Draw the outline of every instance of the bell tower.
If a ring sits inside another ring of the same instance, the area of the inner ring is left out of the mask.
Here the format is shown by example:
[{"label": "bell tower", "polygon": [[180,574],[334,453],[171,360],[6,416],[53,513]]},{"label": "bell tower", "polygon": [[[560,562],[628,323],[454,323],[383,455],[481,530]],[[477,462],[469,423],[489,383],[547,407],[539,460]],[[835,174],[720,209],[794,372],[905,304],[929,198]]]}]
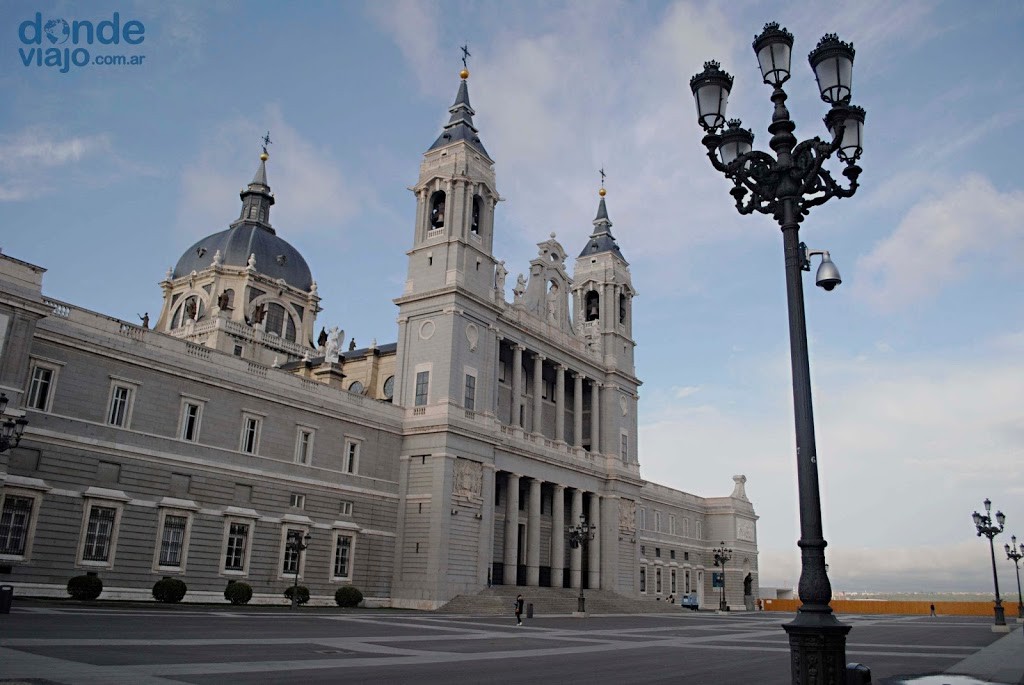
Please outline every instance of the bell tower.
[{"label": "bell tower", "polygon": [[600,352],[608,370],[619,370],[631,376],[635,373],[633,352],[635,345],[632,335],[632,300],[637,294],[632,285],[628,262],[624,258],[611,232],[612,223],[608,216],[605,197],[607,193],[602,184],[597,215],[593,222],[594,230],[576,261],[573,289],[574,301],[574,320],[577,324],[577,333],[591,348]]},{"label": "bell tower", "polygon": [[493,243],[494,209],[500,198],[495,187],[494,163],[486,152],[473,121],[474,111],[470,104],[467,84],[469,73],[464,67],[454,104],[449,108],[450,118],[439,136],[424,155],[416,185],[411,189],[418,198],[413,246],[409,254],[408,275],[403,295],[426,292],[453,285],[489,301],[494,285],[495,260],[492,253]]}]

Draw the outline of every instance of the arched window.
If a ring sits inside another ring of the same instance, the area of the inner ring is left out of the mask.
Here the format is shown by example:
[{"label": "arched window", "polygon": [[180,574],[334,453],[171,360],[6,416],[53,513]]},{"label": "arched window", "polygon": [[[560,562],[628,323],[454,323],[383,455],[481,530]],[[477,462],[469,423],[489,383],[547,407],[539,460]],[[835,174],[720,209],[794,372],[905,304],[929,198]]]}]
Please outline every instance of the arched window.
[{"label": "arched window", "polygon": [[266,326],[265,329],[268,333],[274,333],[282,337],[285,317],[285,310],[279,303],[268,303],[265,321]]},{"label": "arched window", "polygon": [[585,301],[585,320],[588,321],[598,320],[600,317],[600,297],[597,291],[591,290],[586,294]]},{"label": "arched window", "polygon": [[627,312],[627,298],[623,292],[619,297],[619,324],[625,324],[626,320]]},{"label": "arched window", "polygon": [[353,381],[348,388],[349,392],[361,395],[364,391],[364,385],[358,381]]},{"label": "arched window", "polygon": [[430,213],[429,220],[430,228],[436,229],[444,227],[445,219],[446,195],[444,191],[438,190],[431,195],[430,202]]},{"label": "arched window", "polygon": [[171,327],[173,329],[183,326],[188,319],[192,319],[197,320],[203,313],[203,303],[201,299],[194,295],[186,298],[180,307],[179,305],[172,318]]},{"label": "arched window", "polygon": [[475,234],[479,234],[482,209],[483,204],[482,199],[479,195],[474,195],[472,203],[472,210],[470,230]]}]

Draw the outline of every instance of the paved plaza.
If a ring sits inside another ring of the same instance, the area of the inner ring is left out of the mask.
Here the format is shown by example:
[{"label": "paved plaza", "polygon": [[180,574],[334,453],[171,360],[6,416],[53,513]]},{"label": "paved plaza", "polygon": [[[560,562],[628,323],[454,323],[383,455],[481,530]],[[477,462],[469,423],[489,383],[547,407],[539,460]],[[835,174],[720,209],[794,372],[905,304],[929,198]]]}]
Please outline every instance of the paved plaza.
[{"label": "paved plaza", "polygon": [[[20,602],[9,615],[0,615],[0,682],[165,684],[172,683],[445,683],[689,683],[786,685],[790,682],[788,642],[780,626],[792,616],[774,613],[719,615],[707,613],[575,617],[537,617],[515,627],[513,617],[478,617],[381,610],[186,607],[82,607],[63,604]],[[847,659],[871,667],[875,683],[900,682],[893,677],[963,671],[991,682],[1019,683],[1024,673],[1024,637],[1018,627],[1009,635],[992,634],[989,620],[967,617],[843,616],[853,627],[848,640]],[[959,663],[974,670],[956,670]]]}]

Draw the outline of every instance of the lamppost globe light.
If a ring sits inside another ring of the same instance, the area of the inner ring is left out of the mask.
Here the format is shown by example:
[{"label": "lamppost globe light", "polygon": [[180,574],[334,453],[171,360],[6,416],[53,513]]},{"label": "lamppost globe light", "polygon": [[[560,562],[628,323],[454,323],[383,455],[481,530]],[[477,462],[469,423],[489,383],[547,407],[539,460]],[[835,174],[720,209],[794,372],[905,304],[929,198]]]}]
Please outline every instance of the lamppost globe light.
[{"label": "lamppost globe light", "polygon": [[[28,422],[24,417],[13,418],[9,416],[5,419],[0,419],[0,454],[10,449],[16,448],[19,444],[23,435]],[[9,402],[6,394],[0,392],[0,418],[4,415]]]},{"label": "lamppost globe light", "polygon": [[991,502],[987,497],[983,502],[986,513],[990,513],[991,511]]},{"label": "lamppost globe light", "polygon": [[863,133],[866,114],[864,108],[854,105],[833,107],[823,120],[835,143],[839,145],[837,154],[840,159],[847,162],[855,162],[861,155],[863,151]]},{"label": "lamppost globe light", "polygon": [[2,415],[5,411],[9,401],[5,393],[0,393],[0,415]]},{"label": "lamppost globe light", "polygon": [[808,57],[810,64],[815,73],[822,100],[832,105],[849,103],[852,93],[852,69],[855,52],[852,44],[841,42],[836,34],[825,34]]},{"label": "lamppost globe light", "polygon": [[719,153],[723,164],[729,165],[739,157],[751,151],[754,138],[752,130],[741,128],[742,122],[738,119],[730,119],[728,123],[728,128],[722,132],[719,147]]},{"label": "lamppost globe light", "polygon": [[727,122],[725,117],[729,94],[733,83],[733,77],[720,69],[720,65],[717,61],[711,60],[704,63],[704,71],[692,77],[690,83],[691,90],[694,96],[698,112],[698,121],[705,131],[713,133]]},{"label": "lamppost globe light", "polygon": [[982,535],[980,528],[982,521],[982,515],[975,511],[972,516],[974,523],[978,529],[977,535],[980,536]]},{"label": "lamppost globe light", "polygon": [[792,47],[794,39],[792,34],[775,22],[770,22],[765,24],[763,32],[756,37],[752,45],[758,60],[764,83],[778,88],[789,79],[790,74]]},{"label": "lamppost globe light", "polygon": [[1001,529],[1002,529],[1005,523],[1005,516],[1002,511],[997,511],[995,517],[997,522]]}]

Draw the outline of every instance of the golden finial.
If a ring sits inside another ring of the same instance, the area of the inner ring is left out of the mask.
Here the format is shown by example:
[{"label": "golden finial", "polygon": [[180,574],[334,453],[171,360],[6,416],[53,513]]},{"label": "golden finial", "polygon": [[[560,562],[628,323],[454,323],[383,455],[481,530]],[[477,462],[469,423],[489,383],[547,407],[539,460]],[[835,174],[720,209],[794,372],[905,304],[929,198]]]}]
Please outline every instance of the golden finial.
[{"label": "golden finial", "polygon": [[603,198],[606,194],[606,190],[602,187],[599,191],[599,196]]},{"label": "golden finial", "polygon": [[266,152],[262,152],[259,157],[262,161],[265,161],[269,158],[269,154]]},{"label": "golden finial", "polygon": [[469,75],[468,67],[467,62],[467,58],[471,55],[468,50],[468,45],[461,46],[461,50],[463,53],[462,61],[463,63],[463,68],[460,72],[460,77],[464,80],[468,79]]}]

